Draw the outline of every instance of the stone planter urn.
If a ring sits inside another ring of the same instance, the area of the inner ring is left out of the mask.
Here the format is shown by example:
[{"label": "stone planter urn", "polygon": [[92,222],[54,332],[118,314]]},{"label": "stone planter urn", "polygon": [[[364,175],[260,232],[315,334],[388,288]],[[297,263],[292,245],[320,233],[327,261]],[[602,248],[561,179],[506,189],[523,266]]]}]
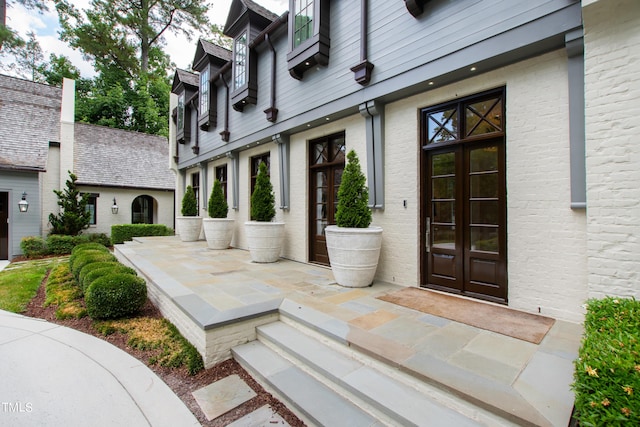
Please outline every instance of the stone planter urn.
[{"label": "stone planter urn", "polygon": [[186,242],[190,242],[199,240],[200,235],[202,226],[202,218],[197,216],[185,216],[181,217],[176,217],[176,223],[179,234],[181,241]]},{"label": "stone planter urn", "polygon": [[382,227],[372,226],[365,228],[347,228],[334,226],[327,226],[325,231],[328,253],[333,274],[338,284],[347,287],[366,287],[371,285],[376,272],[382,241]]},{"label": "stone planter urn", "polygon": [[203,218],[203,228],[208,247],[210,249],[218,250],[229,249],[233,235],[235,222],[234,219],[224,218]]},{"label": "stone planter urn", "polygon": [[249,251],[252,261],[258,263],[270,263],[275,262],[279,259],[284,240],[284,222],[275,222],[249,221],[245,223],[245,228]]}]

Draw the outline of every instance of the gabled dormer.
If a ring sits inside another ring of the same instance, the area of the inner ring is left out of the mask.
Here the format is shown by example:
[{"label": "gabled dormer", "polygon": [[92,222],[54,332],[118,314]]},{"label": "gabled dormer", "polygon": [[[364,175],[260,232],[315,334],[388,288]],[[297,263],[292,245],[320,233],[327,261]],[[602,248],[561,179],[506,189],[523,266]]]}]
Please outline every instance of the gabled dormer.
[{"label": "gabled dormer", "polygon": [[318,65],[328,66],[330,41],[329,32],[330,15],[329,0],[289,0],[288,35],[289,51],[287,55],[288,68],[291,76],[297,79],[302,79],[304,72],[311,67]]},{"label": "gabled dormer", "polygon": [[254,50],[249,48],[250,42],[271,23],[279,17],[251,0],[233,0],[229,12],[223,33],[234,39],[232,58],[231,103],[236,111],[242,111],[245,105],[257,103],[257,55]]},{"label": "gabled dormer", "polygon": [[215,85],[210,79],[217,75],[221,68],[232,59],[232,54],[229,50],[202,39],[201,38],[198,42],[192,68],[199,73],[199,95],[198,124],[200,129],[207,130],[217,127],[217,91]]},{"label": "gabled dormer", "polygon": [[176,110],[176,138],[179,143],[184,143],[190,141],[191,135],[191,108],[190,104],[197,96],[199,78],[197,74],[189,72],[185,70],[177,69],[174,78],[172,88],[172,93],[178,95],[178,104]]}]

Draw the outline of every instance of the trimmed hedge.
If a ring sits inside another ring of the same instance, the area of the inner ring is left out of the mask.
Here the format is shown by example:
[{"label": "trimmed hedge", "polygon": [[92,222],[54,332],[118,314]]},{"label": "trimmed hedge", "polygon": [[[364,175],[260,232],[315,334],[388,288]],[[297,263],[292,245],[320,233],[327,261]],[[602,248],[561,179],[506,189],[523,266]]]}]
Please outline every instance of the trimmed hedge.
[{"label": "trimmed hedge", "polygon": [[93,282],[99,278],[107,275],[123,273],[129,274],[135,276],[137,275],[135,270],[120,263],[110,263],[113,265],[104,266],[101,268],[94,268],[82,277],[82,272],[95,265],[106,263],[99,262],[86,265],[81,271],[80,275],[81,275],[80,284],[84,293],[88,289]]},{"label": "trimmed hedge", "polygon": [[154,236],[169,236],[174,235],[174,230],[162,224],[124,224],[120,225],[113,225],[111,228],[111,239],[114,244],[120,244],[126,241],[131,241],[133,237]]},{"label": "trimmed hedge", "polygon": [[44,239],[38,236],[34,236],[24,237],[21,241],[21,248],[25,257],[30,258],[48,255],[65,255],[71,253],[75,246],[87,243],[95,243],[107,247],[111,245],[110,239],[103,233],[92,233],[75,236],[59,235],[51,235]]},{"label": "trimmed hedge", "polygon": [[99,243],[89,242],[91,243],[84,243],[77,245],[72,249],[71,254],[72,256],[76,254],[78,252],[86,250],[99,250],[105,252],[109,252],[109,249],[105,246]]},{"label": "trimmed hedge", "polygon": [[94,319],[100,319],[117,318],[131,315],[139,311],[146,301],[147,295],[147,291],[145,282],[142,278],[125,273],[118,273],[116,274],[103,276],[95,280],[88,288],[85,295],[85,301],[89,316]]},{"label": "trimmed hedge", "polygon": [[85,290],[87,289],[83,285],[84,279],[87,274],[95,270],[106,267],[122,265],[119,261],[102,261],[90,263],[84,266],[80,271],[78,277],[78,282],[81,287]]},{"label": "trimmed hedge", "polygon": [[608,297],[600,300],[589,300],[584,325],[585,330],[578,358],[574,362],[575,367],[573,388],[575,392],[576,418],[582,426],[603,426],[640,425],[640,302],[630,299]]},{"label": "trimmed hedge", "polygon": [[106,253],[100,250],[94,250],[89,250],[78,252],[74,255],[74,259],[70,261],[71,272],[76,280],[79,280],[79,274],[81,270],[85,265],[96,262],[107,261],[117,261],[117,259],[114,255],[109,252]]}]

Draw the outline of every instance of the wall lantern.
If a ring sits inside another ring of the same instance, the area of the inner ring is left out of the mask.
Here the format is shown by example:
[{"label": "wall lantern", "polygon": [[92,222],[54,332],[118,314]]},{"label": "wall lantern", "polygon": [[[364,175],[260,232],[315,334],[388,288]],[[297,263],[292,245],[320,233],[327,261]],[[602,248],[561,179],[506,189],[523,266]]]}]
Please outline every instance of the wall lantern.
[{"label": "wall lantern", "polygon": [[117,214],[118,212],[119,207],[117,206],[115,197],[114,196],[113,203],[113,204],[111,208],[112,214]]},{"label": "wall lantern", "polygon": [[19,212],[23,213],[28,211],[29,204],[26,200],[27,193],[25,192],[23,192],[21,200],[18,203]]}]

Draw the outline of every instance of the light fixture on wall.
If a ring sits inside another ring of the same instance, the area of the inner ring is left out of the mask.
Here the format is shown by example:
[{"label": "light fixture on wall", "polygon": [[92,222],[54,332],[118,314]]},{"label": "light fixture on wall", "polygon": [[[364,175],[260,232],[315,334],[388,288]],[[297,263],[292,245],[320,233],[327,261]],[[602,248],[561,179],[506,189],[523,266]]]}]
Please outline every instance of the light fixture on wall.
[{"label": "light fixture on wall", "polygon": [[26,200],[27,193],[25,192],[23,192],[21,200],[18,203],[19,212],[27,212],[28,210],[29,204]]},{"label": "light fixture on wall", "polygon": [[111,208],[112,214],[117,214],[118,212],[119,207],[117,206],[115,197],[114,196],[113,203],[113,204]]}]

